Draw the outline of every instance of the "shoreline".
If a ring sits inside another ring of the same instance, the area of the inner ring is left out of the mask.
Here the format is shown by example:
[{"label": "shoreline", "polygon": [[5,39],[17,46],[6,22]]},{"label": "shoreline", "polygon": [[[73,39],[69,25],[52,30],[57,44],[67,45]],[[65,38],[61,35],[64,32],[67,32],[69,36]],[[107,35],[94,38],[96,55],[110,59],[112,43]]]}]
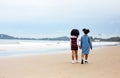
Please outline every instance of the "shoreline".
[{"label": "shoreline", "polygon": [[[38,55],[53,54],[59,53],[57,54],[67,52],[71,52],[70,47],[70,42],[68,41],[63,42],[65,41],[56,41],[52,42],[48,41],[47,42],[45,41],[41,42],[43,41],[36,41],[38,42],[34,41],[19,41],[20,44],[0,44],[0,57],[10,57],[19,56],[23,56]],[[93,46],[93,49],[100,48],[108,46],[115,46],[120,45],[120,42],[92,42]],[[8,40],[7,42],[5,41],[6,43],[11,41]],[[17,42],[15,41],[14,41],[12,42]]]},{"label": "shoreline", "polygon": [[[27,51],[17,51],[13,52],[7,51],[9,52],[3,52],[5,51],[1,49],[0,51],[4,51],[2,52],[4,53],[0,52],[0,58],[4,58],[15,57],[26,57],[40,55],[47,55],[60,54],[65,54],[63,53],[67,54],[72,52],[71,51],[70,49],[68,50],[63,50],[57,51],[59,50],[55,50],[52,52],[53,51],[50,52],[48,51],[44,53],[44,51],[40,53],[38,49],[38,52],[37,50]],[[99,49],[110,47],[120,46],[120,44],[116,44],[114,45],[108,45],[96,47],[93,47],[94,50]],[[79,49],[78,52],[79,54],[81,51],[81,49]],[[33,54],[33,52],[34,52],[34,53]]]}]

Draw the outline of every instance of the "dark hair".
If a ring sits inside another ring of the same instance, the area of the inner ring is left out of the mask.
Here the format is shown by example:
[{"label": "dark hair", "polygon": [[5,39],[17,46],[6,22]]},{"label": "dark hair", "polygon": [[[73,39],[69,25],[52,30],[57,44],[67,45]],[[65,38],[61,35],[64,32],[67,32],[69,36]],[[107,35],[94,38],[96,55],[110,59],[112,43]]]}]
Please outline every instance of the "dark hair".
[{"label": "dark hair", "polygon": [[84,28],[82,31],[85,33],[83,34],[88,34],[90,31],[91,30]]},{"label": "dark hair", "polygon": [[79,30],[77,29],[72,29],[71,34],[73,36],[77,36],[78,38],[79,34]]}]

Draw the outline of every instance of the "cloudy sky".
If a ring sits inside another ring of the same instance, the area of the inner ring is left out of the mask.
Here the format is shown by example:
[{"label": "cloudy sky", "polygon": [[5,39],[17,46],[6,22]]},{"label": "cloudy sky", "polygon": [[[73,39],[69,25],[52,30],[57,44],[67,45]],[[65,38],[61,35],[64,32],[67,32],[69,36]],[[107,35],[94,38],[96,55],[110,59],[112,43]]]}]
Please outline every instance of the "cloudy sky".
[{"label": "cloudy sky", "polygon": [[80,30],[81,33],[82,35],[82,31],[81,30],[84,28],[88,28],[91,30],[90,35],[94,36],[97,35],[103,36],[116,35],[120,35],[120,0],[0,0],[0,33],[20,37],[52,37],[65,36],[69,36],[71,29],[76,28]]}]

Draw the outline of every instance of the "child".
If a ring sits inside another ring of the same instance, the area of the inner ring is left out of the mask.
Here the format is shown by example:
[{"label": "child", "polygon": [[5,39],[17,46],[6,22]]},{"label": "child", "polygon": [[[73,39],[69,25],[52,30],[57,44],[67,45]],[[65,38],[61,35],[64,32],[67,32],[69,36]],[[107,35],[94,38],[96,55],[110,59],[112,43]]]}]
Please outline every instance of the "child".
[{"label": "child", "polygon": [[[72,56],[72,63],[78,62],[78,43],[77,45],[78,41],[79,40],[77,40],[79,35],[79,31],[77,29],[73,29],[71,32],[71,36],[70,41],[71,39],[71,44]],[[74,59],[75,57],[76,61]]]},{"label": "child", "polygon": [[[86,29],[84,28],[83,30],[84,34],[81,38],[81,44],[80,49],[82,49],[82,55],[81,64],[82,64],[86,63],[84,64],[88,63],[87,59],[88,61],[88,55],[91,48],[92,51],[92,45],[90,37],[87,35],[90,31],[88,30],[90,29]],[[84,59],[85,57],[85,61]]]}]

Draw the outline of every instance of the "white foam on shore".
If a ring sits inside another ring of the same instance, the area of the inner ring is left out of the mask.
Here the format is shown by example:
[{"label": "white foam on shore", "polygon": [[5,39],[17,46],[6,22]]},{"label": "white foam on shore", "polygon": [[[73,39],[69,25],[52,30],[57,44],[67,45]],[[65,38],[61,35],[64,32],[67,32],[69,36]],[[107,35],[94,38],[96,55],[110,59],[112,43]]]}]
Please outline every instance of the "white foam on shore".
[{"label": "white foam on shore", "polygon": [[92,43],[94,47],[98,47],[109,46],[120,45],[120,42],[94,42]]},{"label": "white foam on shore", "polygon": [[17,55],[25,55],[23,54],[27,55],[32,54],[36,54],[51,53],[58,51],[56,50],[60,51],[58,50],[63,50],[69,48],[70,44],[69,46],[68,42],[64,41],[42,41],[44,42],[40,41],[37,42],[35,41],[36,42],[32,41],[34,42],[28,41],[24,42],[26,41],[19,41],[19,44],[0,44],[0,57],[2,54],[2,56]]},{"label": "white foam on shore", "polygon": [[[43,54],[47,53],[46,54],[50,53],[54,53],[66,51],[70,51],[70,42],[68,41],[17,41],[16,45],[14,42],[12,45],[12,41],[10,44],[0,44],[0,56],[7,56],[22,55],[37,54]],[[118,42],[93,42],[92,45],[93,43],[93,47],[110,46],[108,45],[117,45],[120,43]]]}]

